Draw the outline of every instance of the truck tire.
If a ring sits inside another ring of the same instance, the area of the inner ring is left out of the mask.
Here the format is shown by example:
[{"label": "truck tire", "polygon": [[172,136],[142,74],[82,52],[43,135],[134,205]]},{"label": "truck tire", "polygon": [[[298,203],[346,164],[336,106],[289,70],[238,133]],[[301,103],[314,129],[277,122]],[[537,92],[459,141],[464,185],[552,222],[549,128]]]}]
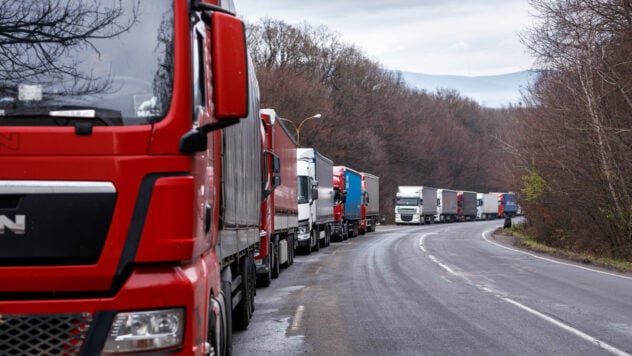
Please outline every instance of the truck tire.
[{"label": "truck tire", "polygon": [[[325,235],[323,239],[321,241],[319,237],[319,241],[318,239],[320,247],[321,248],[327,247],[327,234],[325,229],[324,231],[324,235]],[[317,234],[320,235],[320,233]]]},{"label": "truck tire", "polygon": [[320,247],[320,243],[319,232],[317,229],[313,229],[311,233],[311,238],[314,242],[315,241],[314,245],[311,249],[315,252],[319,251]]},{"label": "truck tire", "polygon": [[280,248],[278,235],[273,238],[273,250],[269,250],[272,252],[273,260],[271,263],[270,270],[271,268],[271,274],[272,278],[278,278],[280,274],[280,263],[279,265],[280,252],[279,250]]},{"label": "truck tire", "polygon": [[251,255],[246,255],[239,263],[239,268],[242,279],[241,285],[238,287],[241,292],[241,299],[233,311],[233,325],[235,330],[245,330],[248,328],[253,311],[253,300],[254,292],[252,286],[252,266],[253,264]]},{"label": "truck tire", "polygon": [[[263,274],[257,274],[256,279],[258,288],[259,287],[268,287],[271,283],[273,277],[272,272],[272,266],[270,252],[269,253],[268,264],[268,268],[267,273]],[[267,251],[272,251],[272,244],[269,245],[269,250]]]},{"label": "truck tire", "polygon": [[329,225],[326,225],[325,228],[325,233],[326,247],[330,246],[331,242],[331,229]]},{"label": "truck tire", "polygon": [[288,249],[289,247],[288,256],[288,266],[291,266],[294,262],[294,258],[296,254],[296,248],[295,250],[296,242],[296,236],[297,235],[293,234],[290,239],[291,243],[288,243]]},{"label": "truck tire", "polygon": [[226,281],[222,281],[222,289],[221,298],[223,298],[224,307],[221,313],[222,319],[220,329],[220,340],[223,340],[223,344],[219,346],[220,350],[215,352],[217,355],[224,356],[231,356],[232,352],[232,298],[226,296],[230,296],[232,291],[231,282]]},{"label": "truck tire", "polygon": [[282,268],[287,268],[291,265],[293,264],[293,259],[295,251],[294,250],[294,235],[288,235],[287,238],[287,261],[282,264],[281,265]]},{"label": "truck tire", "polygon": [[359,234],[359,226],[357,222],[355,222],[352,224],[352,228],[350,232],[349,233],[350,237],[354,238],[358,236]]}]

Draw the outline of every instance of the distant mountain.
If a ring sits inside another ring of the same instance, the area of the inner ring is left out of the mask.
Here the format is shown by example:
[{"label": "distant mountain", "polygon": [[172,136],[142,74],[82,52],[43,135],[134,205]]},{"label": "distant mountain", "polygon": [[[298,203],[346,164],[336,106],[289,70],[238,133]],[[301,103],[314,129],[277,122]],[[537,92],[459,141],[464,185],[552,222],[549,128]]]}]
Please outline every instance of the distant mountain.
[{"label": "distant mountain", "polygon": [[498,108],[512,104],[516,104],[522,101],[521,91],[527,88],[537,77],[538,72],[533,70],[529,70],[513,73],[489,76],[466,76],[444,75],[435,75],[407,72],[400,72],[406,83],[413,88],[424,89],[430,92],[434,92],[438,89],[453,89],[459,92],[462,96],[470,98],[478,102],[481,106]]}]

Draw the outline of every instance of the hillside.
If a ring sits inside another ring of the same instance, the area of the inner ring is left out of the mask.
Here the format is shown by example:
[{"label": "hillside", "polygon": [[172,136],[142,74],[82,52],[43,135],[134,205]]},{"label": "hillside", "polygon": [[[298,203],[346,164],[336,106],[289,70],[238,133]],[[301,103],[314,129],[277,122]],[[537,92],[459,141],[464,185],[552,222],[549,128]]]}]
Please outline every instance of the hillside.
[{"label": "hillside", "polygon": [[478,102],[481,106],[493,108],[504,107],[521,102],[521,90],[527,88],[529,84],[535,80],[537,72],[532,70],[524,71],[500,75],[486,76],[466,76],[444,75],[432,75],[419,73],[405,72],[400,72],[407,84],[414,88],[420,89],[424,89],[430,92],[434,92],[438,89],[453,89],[459,92],[463,96],[471,98]]}]

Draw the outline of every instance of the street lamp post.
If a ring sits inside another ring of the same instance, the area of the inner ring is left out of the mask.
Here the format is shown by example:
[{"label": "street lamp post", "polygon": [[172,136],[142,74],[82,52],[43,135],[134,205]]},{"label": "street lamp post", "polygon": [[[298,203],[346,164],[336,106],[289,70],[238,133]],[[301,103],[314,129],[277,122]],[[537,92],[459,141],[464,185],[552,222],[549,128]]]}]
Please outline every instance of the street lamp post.
[{"label": "street lamp post", "polygon": [[295,129],[296,133],[297,143],[298,146],[300,146],[300,131],[302,127],[305,122],[311,119],[318,119],[322,117],[323,116],[319,113],[301,120],[300,124],[298,126],[292,121],[288,119],[283,118],[279,118],[282,120],[291,123]]}]

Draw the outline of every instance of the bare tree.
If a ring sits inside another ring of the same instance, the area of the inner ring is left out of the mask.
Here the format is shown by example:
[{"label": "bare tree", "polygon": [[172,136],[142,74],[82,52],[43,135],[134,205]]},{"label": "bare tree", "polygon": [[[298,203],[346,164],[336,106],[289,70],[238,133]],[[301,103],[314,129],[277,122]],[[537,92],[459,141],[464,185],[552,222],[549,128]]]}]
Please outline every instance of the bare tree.
[{"label": "bare tree", "polygon": [[544,192],[529,203],[533,214],[543,218],[531,224],[547,225],[554,236],[540,236],[556,243],[580,249],[600,250],[604,254],[628,257],[632,256],[632,181],[629,177],[632,172],[632,122],[629,113],[632,108],[632,73],[630,69],[632,54],[632,23],[630,19],[631,1],[575,0],[554,1],[534,0],[530,3],[538,11],[539,25],[524,35],[524,41],[540,60],[540,64],[545,70],[539,82],[530,91],[532,108],[521,120],[522,156],[518,165],[533,178],[535,174],[546,183]]},{"label": "bare tree", "polygon": [[0,75],[0,89],[12,90],[15,82],[36,82],[41,83],[70,82],[68,91],[72,93],[86,93],[102,91],[106,82],[97,80],[91,72],[83,72],[77,69],[80,64],[74,54],[79,49],[93,49],[98,56],[98,51],[91,41],[96,39],[113,38],[127,31],[136,22],[136,6],[132,7],[132,13],[125,13],[121,0],[107,7],[98,1],[61,0],[28,1],[0,0]]}]

